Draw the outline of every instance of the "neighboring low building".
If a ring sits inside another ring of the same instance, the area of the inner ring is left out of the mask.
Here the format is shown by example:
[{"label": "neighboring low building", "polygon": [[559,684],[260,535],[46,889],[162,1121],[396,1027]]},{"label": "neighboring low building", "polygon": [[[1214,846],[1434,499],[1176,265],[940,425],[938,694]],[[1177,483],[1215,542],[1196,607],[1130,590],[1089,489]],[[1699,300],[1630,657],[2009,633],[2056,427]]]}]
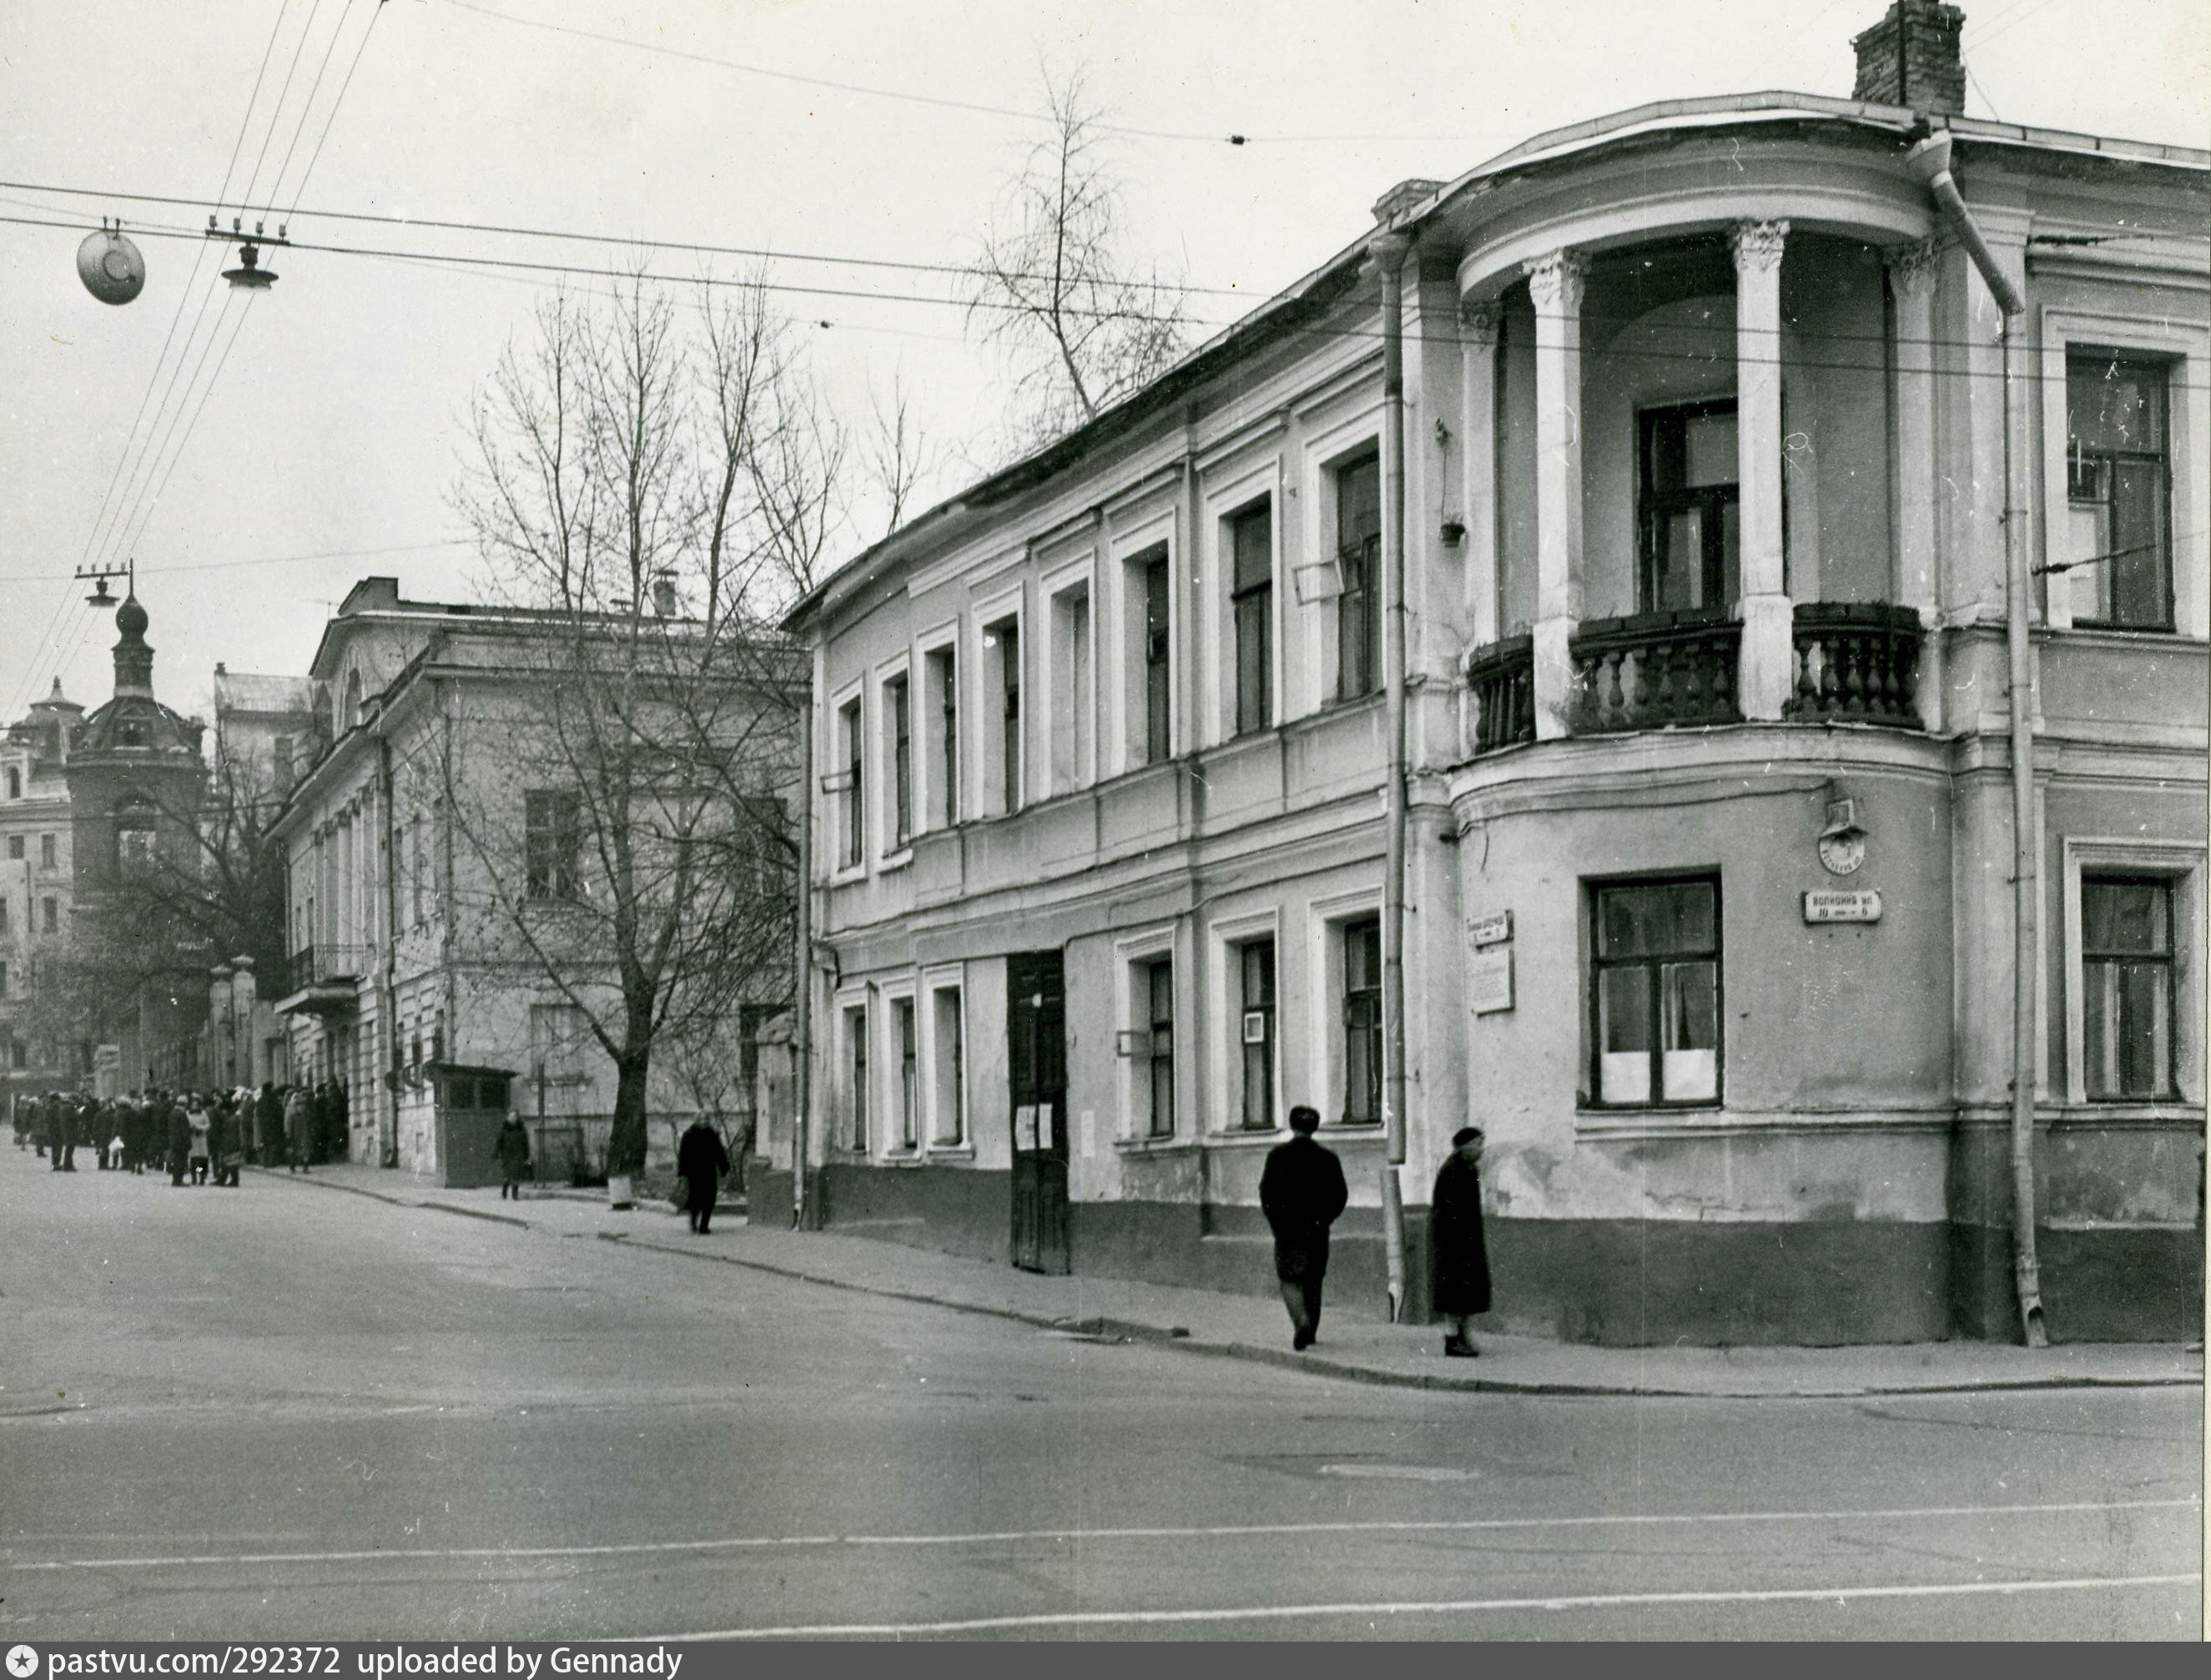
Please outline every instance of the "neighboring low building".
[{"label": "neighboring low building", "polygon": [[[291,989],[275,1006],[288,1024],[292,1066],[301,1081],[333,1081],[347,1091],[353,1158],[443,1176],[452,1164],[439,1136],[453,1115],[517,1109],[532,1122],[540,1173],[602,1164],[616,1096],[616,1067],[590,1029],[584,1004],[604,997],[614,954],[591,943],[578,908],[602,876],[585,849],[576,781],[548,771],[548,734],[560,713],[550,695],[574,637],[634,630],[632,620],[402,598],[392,577],[360,581],[327,624],[311,668],[320,746],[301,763],[275,831],[288,861]],[[727,1000],[727,1078],[689,1079],[671,1046],[655,1054],[648,1098],[654,1158],[671,1157],[681,1124],[704,1108],[735,1128],[753,1104],[735,1076],[766,1037],[764,1007],[787,994],[791,946],[786,933],[766,967],[733,987]],[[774,664],[788,692],[759,700],[784,710],[759,771],[731,779],[766,799],[790,793],[800,676],[786,650]],[[681,621],[648,622],[654,635],[691,635]],[[751,703],[733,680],[732,718]],[[777,916],[788,916],[788,891],[773,885]]]},{"label": "neighboring low building", "polygon": [[[1314,1103],[1354,1187],[1337,1240],[1338,1297],[1383,1299],[1383,633],[1388,468],[1402,468],[1410,769],[1405,964],[1411,1305],[1423,1308],[1422,1203],[1452,1131],[1481,1122],[1499,1322],[1596,1342],[1854,1342],[2014,1334],[2008,1129],[2014,984],[2040,1021],[2033,1164],[2043,1303],[2061,1339],[2200,1337],[2204,1098],[2206,644],[2211,625],[2211,154],[1964,118],[1955,9],[1905,0],[1862,39],[1855,99],[1779,94],[1657,104],[1536,137],[1449,183],[1406,182],[1377,205],[1378,227],[1130,401],[881,541],[806,597],[789,621],[815,648],[813,1151],[773,1139],[776,1197],[803,1163],[827,1224],[1051,1269],[1270,1290],[1256,1179],[1292,1103]],[[2032,553],[2037,960],[2014,973],[2006,521]],[[1929,190],[1942,137],[1972,219],[2028,307],[2008,372],[1999,308]],[[1382,263],[1402,274],[1403,454],[1391,461],[1381,353]],[[2030,490],[2007,514],[2007,459]]]}]

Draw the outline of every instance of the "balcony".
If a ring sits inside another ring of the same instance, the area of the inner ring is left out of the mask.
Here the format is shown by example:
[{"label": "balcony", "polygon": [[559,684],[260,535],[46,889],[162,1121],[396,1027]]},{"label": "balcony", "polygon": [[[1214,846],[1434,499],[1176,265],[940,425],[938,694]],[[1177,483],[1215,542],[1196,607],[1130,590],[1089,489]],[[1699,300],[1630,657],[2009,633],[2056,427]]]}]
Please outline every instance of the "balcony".
[{"label": "balcony", "polygon": [[291,953],[288,962],[291,990],[273,1006],[277,1013],[328,1015],[354,1012],[357,1007],[358,981],[370,970],[372,953],[368,946],[332,944],[304,947]]},{"label": "balcony", "polygon": [[1468,656],[1465,674],[1477,708],[1473,750],[1477,755],[1536,740],[1533,640],[1524,633],[1477,650]]},{"label": "balcony", "polygon": [[1742,625],[1722,608],[1648,613],[1583,622],[1568,644],[1574,684],[1570,716],[1575,734],[1599,734],[1739,722],[1737,682]]},{"label": "balcony", "polygon": [[1915,608],[1881,602],[1806,602],[1795,606],[1793,632],[1795,673],[1791,695],[1784,708],[1784,719],[1804,722],[1856,722],[1912,729],[1921,727],[1915,697],[1922,624]]}]

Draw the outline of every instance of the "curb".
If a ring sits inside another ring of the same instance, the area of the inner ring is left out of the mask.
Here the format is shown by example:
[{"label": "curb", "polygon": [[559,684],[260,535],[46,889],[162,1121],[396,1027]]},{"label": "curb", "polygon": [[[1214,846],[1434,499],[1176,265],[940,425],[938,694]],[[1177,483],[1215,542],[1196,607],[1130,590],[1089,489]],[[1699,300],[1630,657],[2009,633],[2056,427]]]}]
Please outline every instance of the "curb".
[{"label": "curb", "polygon": [[[640,1250],[725,1265],[813,1285],[987,1317],[1098,1340],[1139,1342],[1217,1358],[1233,1359],[1365,1385],[1435,1392],[1577,1399],[1634,1398],[1699,1400],[1828,1400],[1891,1397],[2202,1387],[2202,1375],[2131,1377],[2057,1375],[2047,1377],[1934,1381],[1903,1387],[1840,1386],[1780,1391],[1578,1382],[1384,1369],[1238,1341],[1219,1342],[1198,1339],[1186,1327],[1104,1316],[1067,1317],[853,1281],[758,1259],[697,1249],[623,1231],[599,1231],[597,1239]],[[540,1228],[524,1219],[436,1201],[418,1202],[324,1178],[311,1182],[400,1207],[437,1211],[529,1230]]]}]

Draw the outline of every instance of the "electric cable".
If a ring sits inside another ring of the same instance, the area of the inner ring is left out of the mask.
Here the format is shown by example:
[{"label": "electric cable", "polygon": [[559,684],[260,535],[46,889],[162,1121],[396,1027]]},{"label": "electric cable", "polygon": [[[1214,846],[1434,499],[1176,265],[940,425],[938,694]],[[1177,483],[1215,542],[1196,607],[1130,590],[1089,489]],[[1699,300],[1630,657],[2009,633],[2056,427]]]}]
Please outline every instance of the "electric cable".
[{"label": "electric cable", "polygon": [[253,168],[243,192],[243,196],[251,200],[258,180],[260,170],[274,138],[301,53],[324,0],[312,0],[312,5],[278,91],[276,100]]},{"label": "electric cable", "polygon": [[288,0],[276,0],[276,16],[248,103],[217,199],[218,206],[227,197],[245,135],[251,124],[251,118],[288,9]]},{"label": "electric cable", "polygon": [[282,184],[312,114],[312,108],[346,22],[348,0],[341,0],[338,15],[301,107],[300,116],[277,171],[271,179],[269,196],[273,201],[280,196]]},{"label": "electric cable", "polygon": [[297,214],[298,204],[327,142],[339,110],[342,106],[383,9],[384,0],[374,0],[367,25],[356,48],[339,90],[330,109],[314,148],[295,188],[291,210],[288,213],[287,221]]}]

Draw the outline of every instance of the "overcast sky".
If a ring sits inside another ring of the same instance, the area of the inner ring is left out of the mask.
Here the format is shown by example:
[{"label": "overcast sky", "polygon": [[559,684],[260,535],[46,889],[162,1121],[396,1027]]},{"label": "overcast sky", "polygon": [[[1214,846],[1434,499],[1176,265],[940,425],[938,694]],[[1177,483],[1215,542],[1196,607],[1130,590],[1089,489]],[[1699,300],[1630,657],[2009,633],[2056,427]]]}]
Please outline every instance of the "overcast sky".
[{"label": "overcast sky", "polygon": [[[1039,63],[1084,61],[1128,136],[1114,142],[1140,240],[1204,285],[1266,296],[1357,235],[1379,192],[1405,176],[1451,177],[1535,131],[1657,99],[1777,88],[1848,95],[1851,34],[1879,19],[1883,0],[1551,0],[1517,7],[1464,0],[0,0],[0,178],[47,186],[187,196],[171,206],[0,186],[0,216],[70,222],[70,230],[0,222],[0,693],[10,719],[58,667],[67,693],[88,705],[107,698],[112,625],[66,579],[78,562],[136,553],[163,698],[203,710],[212,668],[303,672],[326,615],[359,576],[391,572],[415,598],[469,598],[474,560],[456,535],[457,420],[545,281],[323,251],[272,254],[281,282],[251,305],[196,311],[221,249],[153,232],[203,226],[237,148],[305,241],[604,265],[608,248],[331,221],[312,212],[343,209],[775,250],[784,283],[941,298],[942,281],[900,270],[808,264],[797,255],[957,262],[1037,130]],[[1966,7],[1972,114],[2197,146],[2211,143],[2211,9],[2198,0],[1987,0]],[[990,425],[992,362],[943,303],[790,293],[821,380],[848,406],[902,370],[935,436],[954,444]],[[119,309],[92,299],[75,275],[75,246],[105,213],[136,224],[149,272],[142,295]],[[151,380],[173,324],[179,341],[195,319],[212,352],[168,392]],[[169,449],[137,478],[124,448],[142,402]],[[120,464],[121,530],[94,535]],[[197,417],[182,402],[212,376],[234,324],[235,342]],[[876,91],[850,91],[731,69],[732,63]],[[704,259],[663,252],[654,266],[688,275]],[[1228,319],[1233,300],[1201,295],[1201,320]],[[239,144],[272,27],[275,49]]]}]

